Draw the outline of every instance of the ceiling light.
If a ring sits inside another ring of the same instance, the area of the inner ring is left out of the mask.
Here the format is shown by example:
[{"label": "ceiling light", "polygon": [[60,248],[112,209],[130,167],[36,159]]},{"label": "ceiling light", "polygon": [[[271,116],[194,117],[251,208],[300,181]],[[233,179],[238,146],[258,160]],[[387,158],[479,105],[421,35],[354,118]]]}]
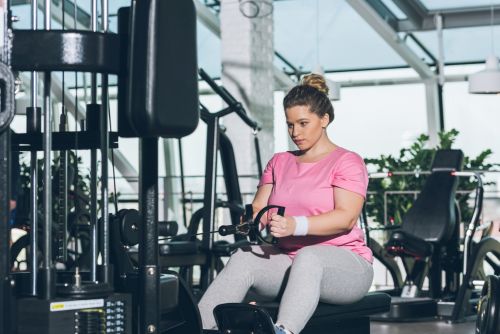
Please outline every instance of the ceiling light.
[{"label": "ceiling light", "polygon": [[476,94],[495,94],[500,93],[500,73],[498,59],[495,55],[490,55],[487,59],[485,69],[469,76],[468,80],[469,82],[469,93]]},{"label": "ceiling light", "polygon": [[340,100],[340,88],[341,88],[340,84],[330,79],[326,78],[324,70],[320,62],[320,54],[319,50],[320,46],[319,39],[319,0],[316,0],[316,9],[315,7],[316,23],[315,29],[316,37],[316,69],[312,72],[320,75],[324,77],[327,86],[329,91],[328,96],[331,101],[336,101]]},{"label": "ceiling light", "polygon": [[490,24],[491,46],[491,54],[486,60],[485,69],[469,76],[468,80],[469,82],[469,93],[476,94],[495,94],[500,93],[500,72],[499,68],[498,59],[495,55],[494,32],[494,9],[492,4],[490,7]]}]

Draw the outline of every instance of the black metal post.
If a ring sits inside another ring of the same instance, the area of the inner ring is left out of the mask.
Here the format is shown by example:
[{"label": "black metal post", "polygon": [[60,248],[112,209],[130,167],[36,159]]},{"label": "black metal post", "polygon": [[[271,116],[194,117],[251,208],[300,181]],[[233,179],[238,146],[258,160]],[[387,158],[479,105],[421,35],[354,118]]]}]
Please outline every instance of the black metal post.
[{"label": "black metal post", "polygon": [[[30,253],[28,261],[31,278],[31,296],[38,296],[38,263],[37,250],[39,249],[38,222],[38,179],[39,181],[38,168],[37,151],[33,150],[30,153],[30,181],[31,185],[30,192],[30,219],[31,223],[30,240]],[[41,133],[41,107],[28,107],[26,111],[27,117],[27,133]],[[32,85],[32,90],[35,85]]]},{"label": "black metal post", "polygon": [[[30,253],[28,262],[31,275],[31,295],[37,296],[38,276],[38,264],[37,251],[39,247],[38,230],[38,168],[37,151],[30,151],[30,179],[31,183],[30,196],[30,218],[31,224],[30,247]],[[31,92],[31,107],[27,109],[27,132],[41,132],[41,109],[38,105],[38,73],[34,70],[31,74],[30,88]],[[38,3],[32,0],[31,7],[31,29],[35,30],[38,29]]]},{"label": "black metal post", "polygon": [[53,299],[55,291],[55,275],[53,263],[52,240],[52,204],[52,174],[51,170],[52,156],[52,131],[51,127],[52,123],[51,94],[50,90],[51,82],[51,72],[45,72],[44,77],[44,90],[43,94],[44,104],[44,132],[43,137],[44,159],[44,180],[43,184],[44,188],[43,199],[44,218],[43,225],[43,255],[42,278],[42,297],[47,300]]},{"label": "black metal post", "polygon": [[[67,244],[66,240],[68,227],[68,215],[69,211],[68,204],[68,159],[69,157],[68,150],[60,150],[59,179],[59,184],[58,195],[60,196],[59,201],[59,213],[58,222],[59,224],[56,239],[59,244],[59,248],[57,256],[60,257],[57,259],[66,264],[68,254],[67,253]],[[67,115],[63,101],[62,113],[60,118],[59,131],[63,132],[66,131],[67,119]]]},{"label": "black metal post", "polygon": [[9,333],[10,315],[11,308],[9,304],[10,303],[9,292],[10,283],[9,272],[10,257],[9,242],[10,236],[9,225],[10,176],[10,151],[9,130],[8,128],[0,134],[0,184],[2,185],[0,188],[0,270],[0,281],[1,285],[0,290],[0,331],[3,333]]},{"label": "black metal post", "polygon": [[110,264],[109,229],[109,203],[108,180],[108,153],[109,143],[108,120],[108,76],[104,73],[101,79],[102,83],[101,100],[102,106],[100,116],[100,138],[101,160],[101,200],[102,206],[101,210],[102,214],[102,219],[101,236],[103,241],[102,244],[102,283],[109,284],[111,283],[110,276]]},{"label": "black metal post", "polygon": [[205,174],[204,201],[203,229],[202,248],[206,253],[207,259],[207,265],[201,268],[200,286],[203,291],[207,289],[213,276],[212,257],[210,251],[212,248],[212,236],[210,232],[213,230],[215,209],[216,195],[217,157],[218,159],[219,135],[219,117],[215,116],[207,119],[207,150]]},{"label": "black metal post", "polygon": [[[97,161],[97,150],[93,148],[90,151],[91,155],[90,172],[90,215],[91,237],[90,235],[91,243],[91,254],[90,273],[91,281],[96,282],[97,280],[97,267],[98,247],[97,224],[97,170],[98,166]],[[89,124],[90,116],[87,119],[87,131],[93,127],[97,124]],[[87,108],[88,113],[91,108]]]},{"label": "black metal post", "polygon": [[160,301],[159,297],[158,242],[158,159],[158,138],[140,138],[139,176],[139,209],[142,220],[141,234],[139,246],[139,262],[140,294],[139,306],[141,304],[139,318],[140,333],[159,333],[159,311]]},{"label": "black metal post", "polygon": [[184,226],[187,227],[187,216],[186,211],[185,192],[184,171],[183,158],[183,154],[182,141],[180,137],[178,140],[179,159],[180,163],[180,171],[181,191],[181,201],[182,205],[183,221]]}]

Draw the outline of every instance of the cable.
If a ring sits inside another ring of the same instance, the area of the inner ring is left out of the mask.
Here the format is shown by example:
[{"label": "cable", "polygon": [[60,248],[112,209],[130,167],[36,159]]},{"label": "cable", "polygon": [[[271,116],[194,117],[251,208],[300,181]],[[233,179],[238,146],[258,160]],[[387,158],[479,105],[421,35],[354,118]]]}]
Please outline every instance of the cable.
[{"label": "cable", "polygon": [[490,25],[491,29],[490,30],[491,48],[493,54],[495,54],[494,32],[494,9],[493,2],[494,1],[490,0]]}]

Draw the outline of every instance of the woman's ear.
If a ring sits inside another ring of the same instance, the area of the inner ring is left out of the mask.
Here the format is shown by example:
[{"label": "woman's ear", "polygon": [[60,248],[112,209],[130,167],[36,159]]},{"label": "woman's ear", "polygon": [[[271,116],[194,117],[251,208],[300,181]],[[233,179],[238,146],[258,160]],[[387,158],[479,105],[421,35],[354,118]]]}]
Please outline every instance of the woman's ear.
[{"label": "woman's ear", "polygon": [[326,112],[321,118],[321,124],[322,128],[326,128],[330,122],[329,116]]}]

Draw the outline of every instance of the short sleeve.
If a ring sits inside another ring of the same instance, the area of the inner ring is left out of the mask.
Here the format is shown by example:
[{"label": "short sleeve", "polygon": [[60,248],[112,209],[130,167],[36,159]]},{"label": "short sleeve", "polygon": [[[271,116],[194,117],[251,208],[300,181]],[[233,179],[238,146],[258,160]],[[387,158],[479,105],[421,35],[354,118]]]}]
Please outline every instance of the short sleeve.
[{"label": "short sleeve", "polygon": [[332,177],[332,186],[342,188],[357,193],[366,198],[366,194],[368,185],[368,175],[366,167],[362,158],[354,152],[348,152],[341,157],[336,168],[334,170]]},{"label": "short sleeve", "polygon": [[269,161],[266,166],[266,167],[263,172],[259,182],[258,187],[259,187],[265,184],[273,184],[274,182],[274,170],[277,158],[277,157],[276,153]]}]

